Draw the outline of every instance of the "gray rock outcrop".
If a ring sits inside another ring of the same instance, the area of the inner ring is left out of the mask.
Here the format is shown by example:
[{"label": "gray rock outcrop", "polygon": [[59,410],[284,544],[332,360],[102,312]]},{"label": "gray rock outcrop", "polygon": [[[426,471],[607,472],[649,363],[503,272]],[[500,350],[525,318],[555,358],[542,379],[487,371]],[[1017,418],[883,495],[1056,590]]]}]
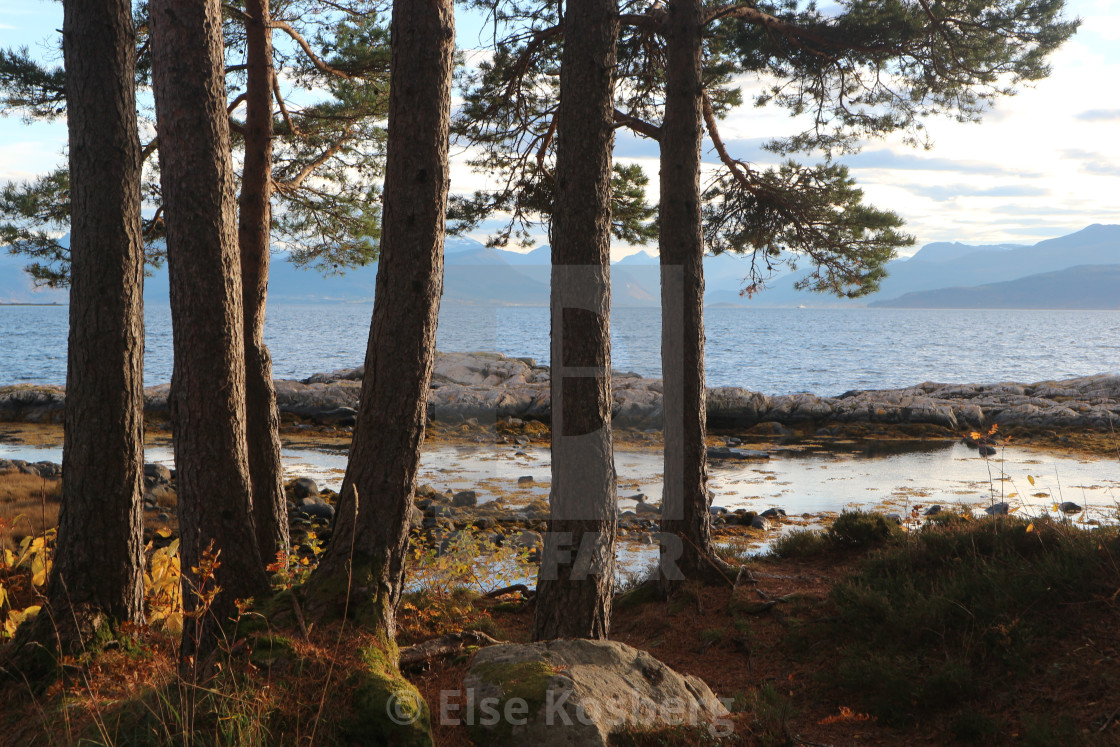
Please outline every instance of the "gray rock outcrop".
[{"label": "gray rock outcrop", "polygon": [[[1056,381],[1032,383],[954,384],[927,382],[903,389],[851,391],[833,398],[804,393],[770,396],[738,387],[717,387],[707,391],[707,419],[711,429],[754,429],[778,435],[790,427],[816,426],[827,423],[928,424],[955,431],[984,428],[994,423],[1041,428],[1076,428],[1108,429],[1120,420],[1120,376],[1103,374]],[[437,353],[428,401],[428,417],[434,421],[454,423],[475,419],[482,424],[508,418],[550,421],[549,369],[529,359],[484,353]],[[361,367],[314,375],[301,381],[277,380],[277,400],[281,411],[324,424],[343,426],[354,424],[363,374]],[[614,425],[645,430],[662,426],[662,381],[616,371],[612,378]],[[61,386],[20,386],[0,388],[0,421],[60,422],[64,392]],[[150,411],[167,411],[167,384],[146,389],[146,405]]]}]

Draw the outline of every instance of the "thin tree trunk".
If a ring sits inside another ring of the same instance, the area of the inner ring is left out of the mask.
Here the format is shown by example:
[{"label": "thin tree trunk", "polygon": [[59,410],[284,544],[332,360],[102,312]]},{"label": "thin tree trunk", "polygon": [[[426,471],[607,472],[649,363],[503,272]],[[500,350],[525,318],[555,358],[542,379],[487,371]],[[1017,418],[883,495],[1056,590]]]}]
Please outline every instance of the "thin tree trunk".
[{"label": "thin tree trunk", "polygon": [[566,6],[557,127],[556,201],[553,212],[551,326],[552,478],[550,523],[542,554],[533,637],[538,640],[567,637],[604,638],[608,636],[613,589],[617,499],[611,422],[610,349],[610,185],[613,138],[613,80],[619,24],[617,0],[570,0]]},{"label": "thin tree trunk", "polygon": [[665,588],[686,577],[709,574],[713,569],[706,467],[706,418],[703,303],[704,288],[700,188],[702,128],[702,0],[675,0],[669,4],[665,24],[666,50],[665,73],[666,102],[660,142],[661,149],[659,242],[662,294],[662,351],[664,398],[664,476],[661,521],[660,577]]},{"label": "thin tree trunk", "polygon": [[[220,5],[217,0],[153,0],[151,6],[153,77],[160,151],[161,183],[166,206],[167,243],[175,362],[169,398],[177,471],[184,605],[189,612],[209,606],[196,625],[188,624],[183,641],[184,656],[206,654],[216,639],[217,627],[236,616],[235,600],[267,594],[270,588],[261,561],[254,526],[245,436],[245,394],[242,295],[237,250],[234,188],[224,85]],[[213,579],[207,577],[204,561],[208,547],[221,556]],[[211,601],[201,596],[216,586],[221,590]]]},{"label": "thin tree trunk", "polygon": [[424,437],[427,395],[434,359],[435,332],[442,289],[444,232],[448,182],[449,121],[454,45],[454,21],[452,0],[396,0],[393,5],[391,77],[382,234],[373,313],[356,425],[331,544],[307,584],[312,608],[322,616],[346,607],[391,640],[395,635],[395,612],[402,589],[414,484]]},{"label": "thin tree trunk", "polygon": [[122,0],[68,0],[64,3],[63,46],[65,58],[71,192],[71,279],[62,497],[55,557],[47,592],[49,607],[40,616],[35,637],[67,651],[78,649],[103,625],[143,622],[142,490],[143,486],[143,255],[140,225],[140,150],[137,133],[134,80],[136,35],[129,2]]},{"label": "thin tree trunk", "polygon": [[269,268],[271,172],[272,150],[272,47],[268,0],[246,0],[245,23],[247,43],[247,68],[245,138],[245,152],[238,217],[238,238],[241,262],[246,380],[247,444],[257,538],[264,564],[273,563],[278,554],[287,555],[289,542],[285,495],[283,491],[280,452],[279,419],[270,353],[263,338]]}]

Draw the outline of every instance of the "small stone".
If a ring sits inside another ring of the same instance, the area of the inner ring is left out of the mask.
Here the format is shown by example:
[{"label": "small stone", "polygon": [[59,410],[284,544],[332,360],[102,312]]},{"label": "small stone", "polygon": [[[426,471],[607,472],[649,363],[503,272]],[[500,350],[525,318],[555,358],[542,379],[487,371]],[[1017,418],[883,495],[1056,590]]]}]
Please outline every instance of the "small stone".
[{"label": "small stone", "polygon": [[753,516],[749,525],[753,528],[765,531],[770,530],[772,526],[771,521],[761,516]]},{"label": "small stone", "polygon": [[143,468],[145,485],[147,487],[165,483],[170,483],[171,479],[171,470],[167,467],[163,465],[154,463],[144,464]]},{"label": "small stone", "polygon": [[335,508],[325,503],[313,502],[301,506],[297,509],[299,513],[308,518],[329,521],[334,518]]},{"label": "small stone", "polygon": [[1079,513],[1083,510],[1082,506],[1070,501],[1066,501],[1059,504],[1059,509],[1062,513],[1069,514],[1074,514]]},{"label": "small stone", "polygon": [[761,513],[760,516],[768,519],[775,520],[779,517],[784,517],[788,514],[782,509],[773,507]]},{"label": "small stone", "polygon": [[456,492],[452,500],[452,506],[459,507],[473,507],[477,505],[477,495],[476,491],[470,490]]},{"label": "small stone", "polygon": [[1009,504],[1005,502],[1001,502],[990,506],[985,509],[985,513],[991,516],[1000,515],[1005,515],[1009,513]]},{"label": "small stone", "polygon": [[927,509],[924,513],[925,516],[933,516],[941,513],[943,509],[939,504],[934,504]]},{"label": "small stone", "polygon": [[517,482],[518,485],[525,485],[534,484],[534,479],[532,475],[528,475],[518,477]]},{"label": "small stone", "polygon": [[291,483],[293,495],[297,500],[311,496],[316,496],[320,493],[317,483],[312,479],[308,477],[303,477],[295,480]]},{"label": "small stone", "polygon": [[512,536],[506,539],[510,545],[517,549],[540,549],[543,545],[543,538],[539,533],[528,530],[523,530]]}]

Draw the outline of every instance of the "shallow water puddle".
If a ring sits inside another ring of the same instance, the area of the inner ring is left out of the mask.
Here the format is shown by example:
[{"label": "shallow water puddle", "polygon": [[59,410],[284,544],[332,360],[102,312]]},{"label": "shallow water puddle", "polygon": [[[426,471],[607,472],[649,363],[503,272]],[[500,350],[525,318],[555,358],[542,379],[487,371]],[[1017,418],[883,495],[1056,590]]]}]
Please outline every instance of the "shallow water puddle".
[{"label": "shallow water puddle", "polygon": [[[1072,519],[1114,521],[1120,511],[1120,465],[1115,460],[1065,456],[1009,446],[987,461],[959,442],[874,442],[830,451],[820,448],[775,448],[769,461],[711,461],[708,481],[717,507],[757,510],[779,507],[791,515],[834,513],[850,507],[909,513],[915,507],[937,503],[945,507],[981,509],[995,502],[1006,501],[1017,511],[1026,515],[1055,514],[1054,504],[1072,500],[1086,509]],[[548,498],[550,483],[550,453],[547,447],[494,444],[438,445],[424,448],[417,480],[443,491],[476,490],[480,503],[500,498],[510,504]],[[662,456],[657,450],[617,450],[615,454],[621,509],[634,508],[632,497],[642,492],[652,504],[661,500]],[[338,449],[283,449],[285,477],[310,476],[323,487],[339,490],[346,466],[346,451]],[[62,450],[0,442],[0,458],[60,462]],[[168,447],[149,447],[147,460],[172,465],[174,456]]]}]

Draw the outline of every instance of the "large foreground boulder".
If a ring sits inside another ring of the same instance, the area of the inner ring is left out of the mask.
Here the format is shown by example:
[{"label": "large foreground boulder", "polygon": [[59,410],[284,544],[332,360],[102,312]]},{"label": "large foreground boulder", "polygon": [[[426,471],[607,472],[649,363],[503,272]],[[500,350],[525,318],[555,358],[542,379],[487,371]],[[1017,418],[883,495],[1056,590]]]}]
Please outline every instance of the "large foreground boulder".
[{"label": "large foreground boulder", "polygon": [[503,644],[482,648],[476,655],[464,680],[465,697],[459,708],[441,713],[465,722],[477,744],[559,746],[608,745],[610,733],[628,729],[642,730],[675,725],[711,725],[717,735],[728,726],[726,709],[701,679],[680,674],[645,652],[615,641],[560,640],[528,644]]}]

